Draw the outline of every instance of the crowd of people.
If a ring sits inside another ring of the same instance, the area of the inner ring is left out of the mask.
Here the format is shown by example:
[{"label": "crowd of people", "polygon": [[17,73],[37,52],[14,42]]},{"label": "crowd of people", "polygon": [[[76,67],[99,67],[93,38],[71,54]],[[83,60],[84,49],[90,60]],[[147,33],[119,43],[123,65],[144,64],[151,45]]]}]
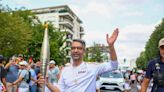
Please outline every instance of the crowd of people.
[{"label": "crowd of people", "polygon": [[[84,41],[79,39],[74,39],[72,42],[71,47],[71,51],[72,61],[71,65],[62,69],[62,73],[60,70],[56,65],[55,67],[55,61],[51,60],[49,63],[49,67],[47,71],[47,75],[46,78],[41,75],[40,70],[41,65],[41,61],[38,61],[35,63],[31,61],[29,62],[25,61],[22,55],[18,55],[18,57],[13,56],[10,60],[8,64],[4,65],[2,63],[4,60],[4,58],[1,54],[0,59],[1,77],[2,81],[0,81],[0,87],[2,91],[3,92],[14,92],[40,92],[40,90],[45,90],[45,92],[96,92],[96,82],[97,76],[105,72],[112,71],[112,70],[117,68],[118,65],[117,58],[114,46],[114,44],[117,38],[119,32],[118,29],[115,29],[112,35],[109,37],[107,33],[106,38],[106,39],[109,46],[109,50],[110,58],[111,58],[110,62],[105,62],[99,65],[95,66],[91,64],[87,63],[83,61],[83,58],[85,51],[86,46]],[[42,85],[44,85],[45,83],[46,85],[45,89],[41,89]]]},{"label": "crowd of people", "polygon": [[137,70],[129,68],[124,72],[125,85],[124,83],[124,86],[125,92],[132,92],[132,88],[133,89],[137,90],[134,92],[139,92],[140,88],[141,90],[141,85],[143,81],[145,75],[145,71],[143,70]]},{"label": "crowd of people", "polygon": [[[0,72],[1,70],[0,76],[2,81],[0,81],[0,86],[1,90],[3,90],[2,92],[35,92],[39,92],[40,88],[38,84],[38,79],[40,75],[40,70],[42,62],[39,59],[35,64],[34,61],[30,61],[30,62],[25,61],[22,54],[19,54],[21,55],[11,57],[8,63],[4,65],[3,63],[4,59],[4,58],[1,54],[0,57]],[[54,64],[56,64],[54,60],[52,60],[48,63],[47,78],[50,83],[57,83],[59,78],[60,71],[60,67],[59,67]],[[47,87],[46,89],[45,87],[46,92],[50,92]]]},{"label": "crowd of people", "polygon": [[[72,63],[69,66],[62,68],[54,65],[56,64],[54,60],[49,61],[48,66],[48,68],[46,78],[40,73],[42,63],[39,59],[35,64],[33,61],[28,62],[24,60],[23,55],[21,54],[16,57],[16,56],[11,57],[9,61],[5,66],[3,63],[4,59],[3,55],[0,55],[0,79],[1,77],[0,84],[0,92],[40,92],[41,90],[45,90],[45,92],[96,92],[96,80],[98,80],[98,76],[106,72],[112,71],[118,68],[117,56],[115,51],[114,44],[117,38],[119,32],[117,28],[112,34],[110,37],[106,34],[106,38],[108,45],[109,49],[110,61],[95,65],[87,63],[83,61],[83,57],[85,52],[85,48],[86,46],[84,41],[80,39],[75,39],[72,41],[71,48]],[[136,83],[139,90],[139,92],[147,92],[148,90],[148,86],[152,78],[154,84],[152,88],[151,92],[164,92],[164,59],[164,38],[159,41],[159,45],[158,46],[160,54],[159,58],[151,60],[146,71],[145,72],[141,70],[136,72],[130,71],[132,70],[127,70],[124,75],[126,84],[125,82],[124,89],[125,87],[125,92],[130,92],[132,86]],[[42,85],[45,85],[45,89],[41,89]]]}]

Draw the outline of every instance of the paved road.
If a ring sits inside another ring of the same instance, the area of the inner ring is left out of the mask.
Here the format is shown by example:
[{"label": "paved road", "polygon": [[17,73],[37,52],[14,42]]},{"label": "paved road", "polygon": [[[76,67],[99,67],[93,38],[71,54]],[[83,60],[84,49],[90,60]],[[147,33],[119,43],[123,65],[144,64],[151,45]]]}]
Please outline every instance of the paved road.
[{"label": "paved road", "polygon": [[130,92],[138,92],[137,83],[135,81],[135,83],[131,85],[131,89],[132,88]]}]

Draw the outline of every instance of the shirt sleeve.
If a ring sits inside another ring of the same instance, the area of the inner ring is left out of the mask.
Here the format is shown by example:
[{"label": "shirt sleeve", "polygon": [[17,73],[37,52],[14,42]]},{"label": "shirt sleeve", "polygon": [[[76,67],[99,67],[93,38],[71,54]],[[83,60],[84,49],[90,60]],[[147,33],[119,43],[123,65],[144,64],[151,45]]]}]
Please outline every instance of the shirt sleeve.
[{"label": "shirt sleeve", "polygon": [[153,70],[153,62],[150,62],[148,65],[145,76],[146,78],[151,79],[152,78]]},{"label": "shirt sleeve", "polygon": [[65,92],[66,87],[65,86],[63,75],[64,75],[64,69],[61,74],[60,78],[58,82],[58,86],[61,92]]},{"label": "shirt sleeve", "polygon": [[59,69],[58,66],[55,70],[57,71],[54,73],[59,74]]},{"label": "shirt sleeve", "polygon": [[97,71],[98,75],[101,75],[103,73],[114,70],[118,68],[118,62],[116,61],[108,61],[110,62],[105,62],[99,65],[98,64]]}]

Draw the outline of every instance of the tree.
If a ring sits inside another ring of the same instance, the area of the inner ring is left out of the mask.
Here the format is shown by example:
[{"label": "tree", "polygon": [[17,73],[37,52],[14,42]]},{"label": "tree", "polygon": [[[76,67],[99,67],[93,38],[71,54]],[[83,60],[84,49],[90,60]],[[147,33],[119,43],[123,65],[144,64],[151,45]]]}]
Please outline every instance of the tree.
[{"label": "tree", "polygon": [[0,43],[1,41],[0,46],[0,54],[4,54],[2,55],[7,56],[9,57],[17,53],[23,53],[24,51],[24,47],[25,49],[27,45],[28,45],[30,40],[31,40],[32,32],[31,28],[30,27],[24,20],[21,16],[14,14],[16,13],[8,12],[0,12]]},{"label": "tree", "polygon": [[[137,62],[137,66],[142,66],[140,65],[144,66],[145,69],[147,65],[150,60],[158,56],[159,56],[159,52],[158,45],[159,40],[164,37],[164,19],[162,19],[162,22],[156,27],[154,31],[151,35],[147,43],[146,42],[145,51],[143,52],[142,53],[139,58],[138,58],[136,62]],[[142,62],[145,62],[145,63],[142,64]],[[141,62],[141,60],[145,60],[143,61]],[[144,57],[143,56],[144,53]]]},{"label": "tree", "polygon": [[103,60],[104,55],[103,57],[102,47],[95,43],[94,42],[94,46],[92,47],[87,48],[87,53],[86,51],[85,58],[84,59],[91,62],[102,62]]},{"label": "tree", "polygon": [[[33,59],[39,59],[40,57],[41,48],[43,39],[44,29],[43,25],[37,17],[29,10],[25,10],[25,8],[18,9],[14,11],[12,10],[8,7],[3,7],[0,12],[0,54],[2,54],[7,57],[11,57],[12,55],[21,53],[25,55],[25,59],[28,60],[32,55]],[[51,22],[49,25],[50,47],[51,51],[50,50],[51,55],[51,59],[53,59],[58,63],[60,63],[64,61],[66,56],[66,53],[65,46],[63,46],[66,40],[64,37],[66,34],[66,32],[62,32],[58,29],[53,26]]]},{"label": "tree", "polygon": [[[49,24],[48,29],[49,33],[49,37],[50,49],[50,59],[51,59],[55,60],[57,64],[59,64],[63,63],[66,57],[66,52],[64,44],[66,42],[66,38],[65,40],[64,37],[66,34],[66,32],[62,32],[58,29],[53,27],[53,25],[50,21]],[[41,48],[43,40],[43,38],[44,30],[45,30],[42,24],[42,23],[39,22],[39,24],[35,24],[35,26],[33,26],[33,31],[32,40],[30,42],[28,46],[26,55],[28,59],[31,56],[33,56],[33,59],[40,59]]]},{"label": "tree", "polygon": [[[51,53],[50,51],[51,55],[51,59],[54,59],[59,65],[60,63],[60,65],[65,63],[66,57],[67,56],[66,47],[64,44],[66,43],[66,38],[65,37],[67,33],[68,32],[63,31],[65,32],[62,32],[58,29],[53,27],[51,27],[49,31],[50,35],[49,33],[50,39],[50,49]],[[52,24],[50,25],[52,26]]]},{"label": "tree", "polygon": [[151,35],[149,40],[146,45],[145,49],[147,49],[145,51],[146,57],[148,61],[158,56],[159,55],[158,44],[159,40],[163,37],[164,37],[164,18],[161,23],[161,24],[158,25],[155,30]]},{"label": "tree", "polygon": [[146,65],[147,67],[147,62],[144,50],[143,52],[140,53],[140,57],[138,57],[136,61],[137,61],[136,64],[137,62],[137,67],[140,69],[145,69]]}]

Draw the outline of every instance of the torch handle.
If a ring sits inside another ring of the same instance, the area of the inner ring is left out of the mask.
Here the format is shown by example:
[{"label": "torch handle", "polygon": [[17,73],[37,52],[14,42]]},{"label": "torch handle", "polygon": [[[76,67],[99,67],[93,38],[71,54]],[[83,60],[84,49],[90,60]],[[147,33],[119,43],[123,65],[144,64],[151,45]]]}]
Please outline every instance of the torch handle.
[{"label": "torch handle", "polygon": [[[46,76],[47,78],[47,69],[48,59],[43,59],[41,70],[41,72],[45,80],[46,79],[47,81]],[[45,82],[42,86],[42,92],[45,92]]]}]

